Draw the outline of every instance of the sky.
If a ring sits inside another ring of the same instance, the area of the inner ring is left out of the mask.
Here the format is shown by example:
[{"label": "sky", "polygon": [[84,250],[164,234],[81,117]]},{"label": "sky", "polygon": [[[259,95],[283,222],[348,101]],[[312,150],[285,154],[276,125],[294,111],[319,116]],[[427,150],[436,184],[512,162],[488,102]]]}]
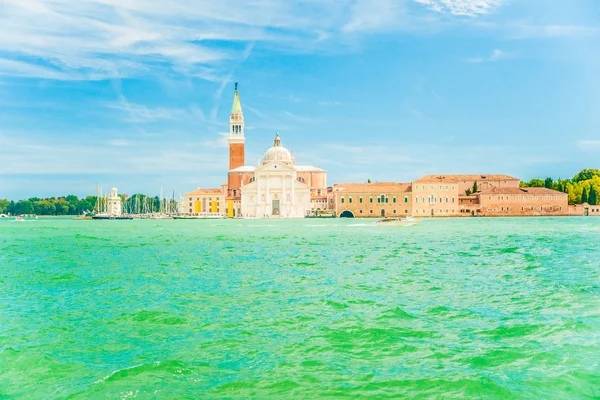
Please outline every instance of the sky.
[{"label": "sky", "polygon": [[528,180],[534,177],[570,177],[583,168],[600,168],[600,3],[596,0],[252,0],[0,0],[0,199],[95,194],[97,184],[106,189],[117,187],[121,193],[184,193],[200,187],[217,187],[226,182],[228,163],[227,130],[235,82],[239,82],[239,89],[246,125],[246,165],[255,165],[279,131],[284,146],[294,151],[298,163],[328,170],[328,184],[371,181],[410,181],[431,173],[504,173]]}]

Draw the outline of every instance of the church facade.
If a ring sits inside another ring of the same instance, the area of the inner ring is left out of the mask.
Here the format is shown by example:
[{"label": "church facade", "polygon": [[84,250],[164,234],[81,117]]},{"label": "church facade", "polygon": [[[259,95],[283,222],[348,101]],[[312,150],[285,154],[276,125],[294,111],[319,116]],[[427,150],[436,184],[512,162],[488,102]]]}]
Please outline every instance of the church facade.
[{"label": "church facade", "polygon": [[257,166],[245,166],[245,122],[236,82],[233,102],[229,120],[229,133],[228,137],[229,151],[227,183],[219,189],[201,189],[185,194],[183,202],[184,206],[183,213],[193,215],[202,213],[203,208],[201,203],[205,201],[203,193],[209,190],[215,198],[218,190],[224,199],[225,207],[219,207],[219,211],[222,215],[230,217],[261,218],[301,218],[313,211],[327,208],[327,171],[313,166],[297,165],[294,154],[283,146],[280,136],[276,135],[272,146],[266,150],[262,159]]}]

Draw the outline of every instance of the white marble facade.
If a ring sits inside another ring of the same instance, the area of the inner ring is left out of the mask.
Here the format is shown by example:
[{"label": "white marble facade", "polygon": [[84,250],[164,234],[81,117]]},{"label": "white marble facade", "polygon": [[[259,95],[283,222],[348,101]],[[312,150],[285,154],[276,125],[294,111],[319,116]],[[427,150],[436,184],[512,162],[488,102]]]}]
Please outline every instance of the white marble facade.
[{"label": "white marble facade", "polygon": [[267,217],[294,218],[303,218],[311,208],[310,186],[298,180],[294,157],[289,151],[282,146],[279,136],[276,136],[274,146],[266,151],[262,164],[256,167],[254,178],[241,188],[241,212],[243,217],[252,217],[263,218]]}]

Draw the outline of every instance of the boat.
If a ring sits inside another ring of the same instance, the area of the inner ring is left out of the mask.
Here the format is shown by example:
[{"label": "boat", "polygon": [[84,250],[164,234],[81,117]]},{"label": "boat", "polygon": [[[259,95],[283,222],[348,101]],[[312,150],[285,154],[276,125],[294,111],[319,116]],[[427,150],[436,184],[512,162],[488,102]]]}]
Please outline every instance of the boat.
[{"label": "boat", "polygon": [[173,219],[226,219],[227,217],[222,215],[218,213],[199,213],[201,214],[187,215],[177,215],[173,216]]},{"label": "boat", "polygon": [[391,218],[384,218],[379,220],[375,222],[375,225],[382,226],[410,226],[419,224],[421,220],[409,216],[402,218],[397,217]]},{"label": "boat", "polygon": [[102,214],[97,214],[90,217],[94,220],[133,220],[133,216],[127,216],[119,215],[121,216],[116,215]]},{"label": "boat", "polygon": [[26,220],[22,217],[19,216],[15,217],[14,221],[24,221]]}]

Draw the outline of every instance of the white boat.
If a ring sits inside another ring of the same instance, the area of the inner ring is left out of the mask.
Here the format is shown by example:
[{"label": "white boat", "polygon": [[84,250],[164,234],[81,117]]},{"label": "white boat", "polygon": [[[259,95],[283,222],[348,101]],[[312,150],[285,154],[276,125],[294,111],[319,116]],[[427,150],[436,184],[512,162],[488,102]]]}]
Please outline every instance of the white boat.
[{"label": "white boat", "polygon": [[15,217],[14,221],[24,221],[26,220],[22,217],[19,216]]},{"label": "white boat", "polygon": [[409,216],[408,217],[402,218],[396,217],[398,218],[384,218],[375,222],[375,225],[380,226],[410,226],[419,224],[420,220]]},{"label": "white boat", "polygon": [[222,215],[218,213],[198,213],[200,214],[190,215],[179,215],[173,216],[173,219],[226,219],[227,217]]}]

